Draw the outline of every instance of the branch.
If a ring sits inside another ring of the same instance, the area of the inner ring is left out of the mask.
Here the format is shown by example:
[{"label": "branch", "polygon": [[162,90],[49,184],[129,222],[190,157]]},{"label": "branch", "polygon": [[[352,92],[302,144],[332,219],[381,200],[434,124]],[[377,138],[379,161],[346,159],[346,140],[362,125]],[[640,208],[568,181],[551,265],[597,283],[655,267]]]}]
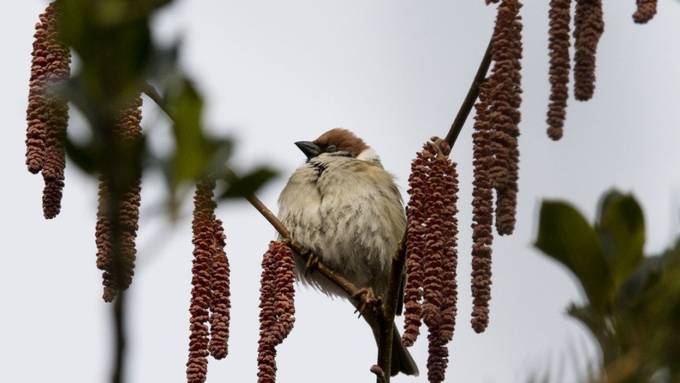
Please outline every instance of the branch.
[{"label": "branch", "polygon": [[475,77],[465,98],[457,114],[445,139],[452,149],[480,93],[480,86],[485,79],[492,60],[492,43],[490,40]]}]

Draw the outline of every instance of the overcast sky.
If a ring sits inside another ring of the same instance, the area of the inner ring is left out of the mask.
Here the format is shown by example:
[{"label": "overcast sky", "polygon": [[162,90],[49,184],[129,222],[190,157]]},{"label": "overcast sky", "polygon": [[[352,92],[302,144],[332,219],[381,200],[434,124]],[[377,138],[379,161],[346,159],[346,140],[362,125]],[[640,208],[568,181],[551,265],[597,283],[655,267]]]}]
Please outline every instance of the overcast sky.
[{"label": "overcast sky", "polygon": [[[304,160],[292,142],[314,138],[327,129],[340,126],[353,130],[375,148],[405,193],[410,161],[424,140],[433,135],[444,135],[467,90],[492,30],[494,10],[482,1],[322,0],[254,1],[177,1],[153,23],[163,42],[183,38],[182,62],[207,99],[207,118],[212,130],[238,139],[237,166],[245,168],[258,163],[274,164],[283,174],[259,194],[272,209],[287,175]],[[555,144],[546,137],[544,121],[548,96],[547,35],[547,0],[526,2],[523,12],[525,22],[524,89],[519,212],[516,235],[495,241],[494,278],[490,328],[478,336],[469,327],[470,306],[471,124],[467,124],[453,152],[461,175],[460,213],[459,322],[452,346],[447,382],[521,382],[533,372],[562,364],[581,365],[594,354],[584,331],[563,313],[567,304],[580,296],[569,274],[531,248],[538,202],[544,198],[565,198],[577,204],[591,219],[600,193],[613,186],[635,193],[645,208],[649,252],[660,251],[678,233],[680,140],[680,43],[680,7],[677,2],[660,1],[658,16],[646,27],[632,23],[633,1],[605,1],[606,30],[599,47],[597,92],[591,103],[570,102],[564,140]],[[22,382],[62,381],[103,383],[108,377],[110,338],[109,307],[101,301],[100,273],[95,266],[94,230],[97,186],[69,164],[62,215],[47,223],[41,217],[41,178],[27,174],[24,164],[25,113],[33,26],[46,2],[35,0],[14,1],[2,14],[0,42],[4,48],[0,98],[6,126],[0,130],[0,157],[4,178],[0,201],[0,229],[4,261],[0,271],[0,365],[3,381]],[[163,191],[159,177],[145,178],[138,266],[130,296],[130,382],[183,382],[186,361],[191,258],[190,222],[187,215],[173,227],[153,213]],[[376,350],[367,325],[356,319],[348,302],[330,300],[313,290],[298,288],[296,326],[279,352],[279,382],[370,382]],[[232,274],[232,313],[230,354],[225,361],[211,361],[208,382],[255,381],[260,256],[274,234],[272,228],[244,202],[222,203],[217,214],[225,221]],[[412,352],[425,373],[426,343],[422,338]],[[154,107],[146,107],[145,127],[164,120]],[[427,381],[424,373],[417,379],[399,377],[396,382]],[[573,382],[573,372],[565,372],[558,382]],[[163,148],[162,126],[153,145]],[[74,116],[73,130],[80,129]]]}]

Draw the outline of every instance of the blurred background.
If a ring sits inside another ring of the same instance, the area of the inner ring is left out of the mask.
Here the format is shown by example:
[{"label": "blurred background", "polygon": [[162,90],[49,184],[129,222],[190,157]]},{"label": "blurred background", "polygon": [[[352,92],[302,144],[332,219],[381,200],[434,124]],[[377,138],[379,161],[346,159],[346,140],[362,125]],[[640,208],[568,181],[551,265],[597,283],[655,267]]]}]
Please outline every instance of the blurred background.
[{"label": "blurred background", "polygon": [[[312,139],[332,127],[346,127],[359,135],[381,155],[385,167],[395,175],[405,197],[410,161],[425,140],[434,135],[445,135],[475,73],[492,30],[495,10],[482,1],[456,2],[439,0],[419,3],[404,0],[342,1],[291,0],[284,2],[248,1],[176,1],[153,20],[161,44],[182,40],[181,63],[206,99],[206,120],[212,132],[233,137],[238,144],[233,166],[245,169],[257,164],[271,164],[281,173],[258,194],[272,209],[288,175],[305,160],[292,142]],[[547,1],[527,1],[523,9],[525,38],[519,208],[516,235],[495,240],[491,324],[485,334],[477,335],[469,328],[470,286],[471,117],[453,151],[461,174],[459,257],[459,321],[451,348],[447,381],[486,382],[521,382],[536,371],[550,370],[557,382],[570,382],[599,354],[585,330],[564,314],[568,302],[583,300],[581,292],[567,272],[531,247],[536,231],[538,204],[542,198],[562,198],[573,202],[592,220],[600,193],[613,186],[633,193],[644,207],[647,231],[646,253],[661,252],[679,233],[680,155],[680,113],[680,46],[672,40],[680,31],[680,3],[661,2],[658,16],[644,27],[631,21],[635,1],[605,1],[605,32],[599,46],[596,95],[588,104],[570,100],[564,138],[559,143],[547,139],[545,117],[548,100]],[[13,3],[2,15],[0,41],[6,52],[0,79],[6,128],[0,132],[0,157],[5,180],[0,199],[0,228],[5,260],[0,270],[0,301],[4,305],[0,323],[0,362],[5,380],[22,382],[55,381],[99,382],[108,380],[111,342],[109,308],[100,299],[100,273],[95,267],[96,184],[68,164],[62,213],[55,221],[43,221],[40,204],[42,179],[27,174],[24,164],[25,118],[32,34],[44,1],[26,0]],[[162,213],[164,189],[161,175],[152,173],[144,176],[136,277],[129,293],[129,382],[185,381],[192,251],[189,204],[185,204],[179,219],[171,224]],[[350,304],[301,287],[297,291],[296,328],[279,350],[279,382],[310,381],[323,374],[335,381],[368,381],[376,350],[368,327],[354,315]],[[230,354],[225,361],[210,361],[208,382],[256,379],[260,259],[275,230],[245,202],[221,203],[217,213],[225,223],[232,274],[232,310]],[[170,129],[165,116],[145,98],[144,120],[155,151],[168,150]],[[426,345],[422,339],[413,350],[421,370],[425,372]],[[72,110],[70,134],[84,134],[83,118]],[[396,377],[396,382],[425,381],[421,378]]]}]

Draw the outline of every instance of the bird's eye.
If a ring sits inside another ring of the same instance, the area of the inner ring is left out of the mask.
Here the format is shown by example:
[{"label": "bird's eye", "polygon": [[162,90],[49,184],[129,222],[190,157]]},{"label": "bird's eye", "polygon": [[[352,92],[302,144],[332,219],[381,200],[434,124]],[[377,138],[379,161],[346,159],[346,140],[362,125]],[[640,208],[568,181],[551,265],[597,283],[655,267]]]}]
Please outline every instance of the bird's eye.
[{"label": "bird's eye", "polygon": [[327,145],[326,152],[331,153],[332,153],[337,151],[337,147],[334,145],[329,145],[328,147]]}]

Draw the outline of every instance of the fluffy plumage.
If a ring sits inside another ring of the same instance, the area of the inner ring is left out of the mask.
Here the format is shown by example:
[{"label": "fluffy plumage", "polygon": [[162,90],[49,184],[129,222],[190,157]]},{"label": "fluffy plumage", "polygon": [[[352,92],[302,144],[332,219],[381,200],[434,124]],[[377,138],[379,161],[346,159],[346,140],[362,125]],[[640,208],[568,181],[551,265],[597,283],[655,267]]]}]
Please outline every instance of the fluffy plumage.
[{"label": "fluffy plumage", "polygon": [[[378,154],[351,132],[343,129],[333,129],[323,134],[316,141],[295,143],[308,155],[308,160],[293,173],[279,198],[279,217],[290,231],[292,238],[319,256],[321,262],[343,275],[359,288],[372,288],[377,296],[382,296],[387,287],[392,258],[396,253],[406,226],[406,218],[401,197],[392,175],[383,169]],[[305,273],[305,265],[298,262],[297,269],[298,279],[328,294],[347,297],[340,289],[317,273]],[[417,374],[417,367],[399,341],[399,335],[395,334],[395,353],[393,357],[394,373],[400,371],[411,374]]]}]

